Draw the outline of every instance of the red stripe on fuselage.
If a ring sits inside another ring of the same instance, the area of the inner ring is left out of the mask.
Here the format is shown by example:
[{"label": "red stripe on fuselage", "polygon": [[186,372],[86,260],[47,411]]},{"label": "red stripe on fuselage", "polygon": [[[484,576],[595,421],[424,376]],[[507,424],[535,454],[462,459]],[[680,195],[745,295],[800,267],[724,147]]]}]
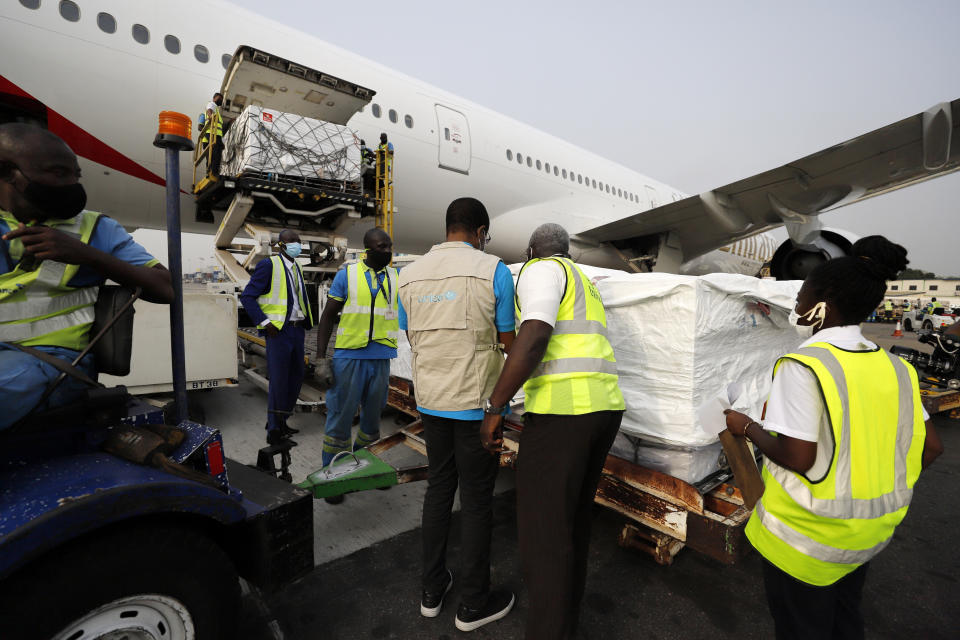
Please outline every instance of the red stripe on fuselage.
[{"label": "red stripe on fuselage", "polygon": [[[98,163],[120,172],[160,186],[166,186],[164,179],[108,145],[76,125],[54,110],[45,106],[47,113],[48,129],[64,140],[77,155]],[[0,74],[0,93],[36,100],[34,97]]]}]

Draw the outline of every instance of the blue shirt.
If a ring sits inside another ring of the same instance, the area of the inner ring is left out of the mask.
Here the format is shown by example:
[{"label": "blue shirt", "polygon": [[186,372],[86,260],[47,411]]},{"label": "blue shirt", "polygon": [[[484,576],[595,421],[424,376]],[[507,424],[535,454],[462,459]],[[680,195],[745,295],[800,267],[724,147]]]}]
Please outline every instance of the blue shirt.
[{"label": "blue shirt", "polygon": [[[494,323],[498,332],[511,332],[515,330],[514,284],[512,275],[507,267],[501,261],[496,267],[493,284],[495,296],[495,319]],[[422,413],[435,416],[453,419],[469,421],[483,420],[484,412],[481,408],[456,411],[444,411],[428,409],[418,405],[417,410]],[[406,331],[408,327],[407,316],[402,304],[399,300],[399,322],[401,330]]]},{"label": "blue shirt", "polygon": [[[154,266],[159,262],[133,239],[131,235],[115,220],[105,215],[101,215],[89,242],[90,246],[136,266]],[[106,278],[88,266],[80,265],[77,273],[67,284],[72,287],[83,287],[98,286],[104,283]],[[9,256],[9,243],[3,240],[4,250],[0,250],[0,274],[8,273],[15,267]],[[9,231],[6,221],[0,219],[0,237]]]},{"label": "blue shirt", "polygon": [[[391,359],[397,357],[397,349],[377,342],[370,341],[365,347],[357,349],[351,349],[335,348],[333,358],[366,359]],[[328,297],[344,303],[348,296],[347,268],[339,270],[336,274],[328,294]],[[386,270],[377,273],[377,286],[373,284],[370,276],[371,270],[364,270],[366,278],[372,296],[378,295],[381,287],[388,297],[396,293],[387,291],[388,284],[385,280]],[[393,282],[393,286],[397,286],[397,282]]]},{"label": "blue shirt", "polygon": [[[101,214],[89,242],[90,246],[136,266],[153,266],[160,262],[139,245],[133,238],[116,220]],[[72,287],[84,287],[99,286],[106,281],[105,277],[86,265],[80,265],[77,273],[67,284]],[[3,244],[3,248],[0,252],[0,275],[8,273],[15,267],[9,254],[9,242],[0,240]],[[68,349],[40,345],[35,348],[71,361],[76,352]],[[10,230],[6,221],[0,218],[0,237]]]}]

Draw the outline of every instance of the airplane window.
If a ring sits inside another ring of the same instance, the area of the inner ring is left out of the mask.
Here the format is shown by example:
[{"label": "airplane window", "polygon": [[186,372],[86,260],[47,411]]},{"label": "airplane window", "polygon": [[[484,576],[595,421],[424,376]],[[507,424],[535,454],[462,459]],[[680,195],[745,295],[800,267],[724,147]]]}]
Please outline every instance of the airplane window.
[{"label": "airplane window", "polygon": [[603,185],[602,180],[599,184],[599,190],[603,191]]},{"label": "airplane window", "polygon": [[408,114],[404,116],[405,127],[409,128],[413,128],[413,124],[414,124],[412,116]]},{"label": "airplane window", "polygon": [[205,46],[201,45],[195,45],[194,50],[194,55],[197,60],[202,63],[207,63],[209,60],[209,51]]},{"label": "airplane window", "polygon": [[540,160],[537,160],[536,163],[536,167],[538,171],[542,169],[542,164]]},{"label": "airplane window", "polygon": [[388,113],[389,120],[393,123],[397,123],[398,119],[398,117],[397,113],[394,109],[390,109]]},{"label": "airplane window", "polygon": [[26,8],[34,10],[38,9],[40,5],[40,0],[20,0],[20,4]]},{"label": "airplane window", "polygon": [[372,113],[375,118],[380,118],[381,116],[381,108],[379,104],[374,103],[372,106]]},{"label": "airplane window", "polygon": [[509,162],[513,160],[513,152],[509,149],[507,149],[506,152],[506,156]]},{"label": "airplane window", "polygon": [[526,161],[526,163],[528,167],[532,167],[533,165],[532,158],[529,156],[527,156]]},{"label": "airplane window", "polygon": [[607,193],[610,193],[610,185],[608,184],[604,186]]},{"label": "airplane window", "polygon": [[566,179],[567,177],[567,170],[565,169],[562,170],[562,175],[563,179]]},{"label": "airplane window", "polygon": [[581,185],[583,181],[582,179],[582,175],[578,174],[577,177],[578,183],[581,183]]},{"label": "airplane window", "polygon": [[554,175],[557,176],[559,175],[559,171],[557,166],[555,165],[554,164],[553,171]]},{"label": "airplane window", "polygon": [[99,28],[105,33],[112,34],[116,32],[117,25],[114,17],[108,13],[102,12],[97,15],[97,23]]},{"label": "airplane window", "polygon": [[516,155],[517,162],[520,164],[524,163],[523,162],[523,159],[522,154],[518,153]]},{"label": "airplane window", "polygon": [[617,190],[618,196],[618,197],[622,197],[622,190],[618,188]]},{"label": "airplane window", "polygon": [[444,134],[445,140],[449,141],[451,138],[450,131],[449,127],[444,129]]},{"label": "airplane window", "polygon": [[597,181],[594,179],[591,180],[591,185],[593,188],[597,188]]},{"label": "airplane window", "polygon": [[164,45],[167,51],[173,54],[179,54],[181,49],[181,45],[179,40],[177,37],[167,34],[164,39]]},{"label": "airplane window", "polygon": [[78,5],[71,0],[61,0],[59,6],[60,15],[66,20],[72,22],[77,22],[80,18],[80,9]]},{"label": "airplane window", "polygon": [[136,42],[145,45],[149,43],[150,37],[149,30],[144,26],[140,24],[134,24],[132,27],[132,36]]},{"label": "airplane window", "polygon": [[223,54],[221,58],[221,62],[224,69],[227,69],[232,59],[232,55],[230,54]]},{"label": "airplane window", "polygon": [[545,172],[550,173],[550,165],[549,163],[545,163],[544,165],[545,169]]}]

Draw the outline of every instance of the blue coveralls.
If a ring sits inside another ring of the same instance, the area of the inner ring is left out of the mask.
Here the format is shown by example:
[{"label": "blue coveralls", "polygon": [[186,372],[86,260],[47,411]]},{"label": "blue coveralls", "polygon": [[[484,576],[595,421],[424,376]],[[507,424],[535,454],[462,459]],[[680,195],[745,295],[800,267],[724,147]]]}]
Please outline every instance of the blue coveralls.
[{"label": "blue coveralls", "polygon": [[[396,348],[371,341],[367,346],[359,349],[335,349],[333,359],[334,385],[326,394],[327,413],[324,444],[322,454],[322,466],[328,465],[335,455],[341,451],[358,450],[379,439],[380,418],[387,401],[391,359],[397,356]],[[328,296],[343,303],[348,295],[346,269],[342,269],[336,274]],[[380,287],[384,286],[384,271],[377,272],[377,285],[371,281],[370,272],[365,271],[372,295],[377,295]],[[359,406],[360,412],[359,431],[351,448],[351,425]]]}]

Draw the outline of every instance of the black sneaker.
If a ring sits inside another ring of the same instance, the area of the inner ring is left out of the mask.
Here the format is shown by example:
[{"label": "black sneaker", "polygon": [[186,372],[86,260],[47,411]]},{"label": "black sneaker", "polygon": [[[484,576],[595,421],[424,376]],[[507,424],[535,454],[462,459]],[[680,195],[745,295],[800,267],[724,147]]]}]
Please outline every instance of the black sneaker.
[{"label": "black sneaker", "polygon": [[442,588],[435,591],[429,591],[423,588],[420,611],[422,616],[431,618],[436,617],[439,613],[442,607],[444,598],[451,588],[453,579],[451,570],[447,570],[448,579]]},{"label": "black sneaker", "polygon": [[300,433],[300,430],[295,428],[285,425],[280,428],[284,434],[284,435],[288,436]]},{"label": "black sneaker", "polygon": [[485,606],[479,609],[473,609],[461,603],[456,617],[455,624],[460,631],[472,631],[486,624],[503,618],[510,612],[515,602],[515,597],[512,592],[505,590],[491,591]]}]

